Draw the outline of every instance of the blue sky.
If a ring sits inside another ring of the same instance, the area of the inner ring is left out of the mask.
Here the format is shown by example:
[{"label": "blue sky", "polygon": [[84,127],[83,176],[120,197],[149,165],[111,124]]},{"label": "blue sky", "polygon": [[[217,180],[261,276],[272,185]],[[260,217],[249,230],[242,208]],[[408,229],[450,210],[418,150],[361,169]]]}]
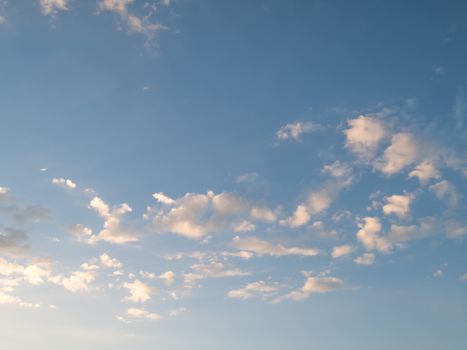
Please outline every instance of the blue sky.
[{"label": "blue sky", "polygon": [[467,5],[462,1],[352,1],[70,0],[0,1],[0,105],[2,170],[0,176],[0,320],[2,348],[15,349],[299,349],[360,350],[465,349],[467,343],[466,181],[467,177]]}]

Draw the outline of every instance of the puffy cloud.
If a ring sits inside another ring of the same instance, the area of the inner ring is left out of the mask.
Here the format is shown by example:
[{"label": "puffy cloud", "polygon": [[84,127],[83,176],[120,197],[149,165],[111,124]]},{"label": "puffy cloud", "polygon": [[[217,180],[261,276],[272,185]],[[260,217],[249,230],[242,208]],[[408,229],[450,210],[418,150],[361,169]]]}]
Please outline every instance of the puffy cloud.
[{"label": "puffy cloud", "polygon": [[255,206],[251,208],[250,213],[251,218],[254,220],[266,222],[275,222],[277,219],[276,214],[269,208],[267,207]]},{"label": "puffy cloud", "polygon": [[0,197],[2,196],[6,196],[8,194],[9,190],[9,188],[3,187],[0,186]]},{"label": "puffy cloud", "polygon": [[172,286],[175,280],[175,274],[174,272],[169,270],[163,273],[158,277],[163,280],[168,287]]},{"label": "puffy cloud", "polygon": [[298,205],[293,215],[280,222],[281,224],[286,225],[290,227],[295,228],[302,226],[308,223],[311,218],[311,216],[308,211],[307,207],[304,205]]},{"label": "puffy cloud", "polygon": [[284,300],[289,299],[297,301],[304,300],[309,298],[311,294],[319,293],[320,294],[326,293],[340,289],[344,288],[345,284],[343,280],[339,278],[334,277],[330,277],[308,276],[303,287],[275,300],[275,302],[279,302]]},{"label": "puffy cloud", "polygon": [[148,285],[137,279],[132,282],[128,282],[123,284],[124,288],[129,290],[130,295],[126,299],[136,303],[139,302],[143,302],[147,301],[151,299],[154,293],[154,289]]},{"label": "puffy cloud", "polygon": [[438,199],[443,199],[447,198],[448,199],[451,206],[456,208],[459,196],[452,184],[448,181],[447,180],[443,180],[431,186],[428,188],[435,194]]},{"label": "puffy cloud", "polygon": [[105,254],[100,255],[99,259],[101,264],[105,267],[110,268],[118,269],[122,268],[122,264],[121,263],[118,259],[114,258],[111,258],[107,253],[103,253]]},{"label": "puffy cloud", "polygon": [[408,215],[410,211],[410,205],[414,197],[412,194],[407,194],[403,195],[393,195],[385,198],[386,204],[382,208],[385,215],[395,214],[399,217],[404,217]]},{"label": "puffy cloud", "polygon": [[263,205],[260,206],[254,205],[244,198],[234,193],[228,192],[222,192],[218,195],[210,191],[206,194],[194,193],[188,193],[178,199],[166,201],[159,193],[158,205],[147,208],[144,218],[151,221],[149,226],[150,230],[156,233],[171,233],[181,235],[193,239],[200,239],[210,234],[229,230],[238,232],[245,231],[254,230],[255,226],[253,221],[272,222],[276,220],[276,215],[272,210]]},{"label": "puffy cloud", "polygon": [[441,269],[437,269],[433,274],[433,277],[437,278],[441,278],[443,275],[443,271]]},{"label": "puffy cloud", "polygon": [[71,189],[75,189],[76,187],[76,183],[74,183],[71,179],[59,178],[53,178],[52,181],[52,183],[57,185],[65,187]]},{"label": "puffy cloud", "polygon": [[320,129],[320,126],[311,122],[304,122],[299,121],[287,124],[281,127],[276,133],[277,139],[282,140],[291,140],[300,141],[301,135],[315,131]]},{"label": "puffy cloud", "polygon": [[319,191],[310,193],[308,199],[308,209],[311,214],[317,214],[322,212],[329,208],[333,200],[332,192],[328,189],[324,189]]},{"label": "puffy cloud", "polygon": [[392,175],[399,172],[417,160],[419,156],[419,147],[415,140],[415,136],[410,133],[399,133],[392,136],[391,144],[384,152],[383,156],[375,164],[375,168],[388,175]]},{"label": "puffy cloud", "polygon": [[[0,275],[7,276],[9,277],[14,276],[16,281],[20,280],[33,285],[39,285],[45,283],[45,282],[51,274],[51,266],[49,261],[43,260],[37,260],[30,263],[26,265],[22,265],[15,263],[11,263],[4,259],[0,258]],[[11,288],[14,285],[10,285]]]},{"label": "puffy cloud", "polygon": [[4,292],[0,291],[0,305],[5,304],[13,304],[21,307],[28,308],[39,308],[40,304],[36,303],[26,302],[24,301],[20,298],[19,297],[4,293]]},{"label": "puffy cloud", "polygon": [[384,123],[379,119],[362,115],[355,119],[348,120],[348,124],[349,128],[343,131],[346,137],[346,147],[361,158],[365,160],[368,160],[372,158],[377,150],[379,145],[387,135]]},{"label": "puffy cloud", "polygon": [[459,277],[459,280],[462,282],[466,282],[467,280],[467,273],[465,273]]},{"label": "puffy cloud", "polygon": [[328,209],[338,196],[341,190],[352,185],[354,178],[350,176],[345,178],[334,179],[326,183],[322,189],[309,192],[307,200],[305,202],[298,205],[293,215],[285,219],[280,221],[280,224],[295,228],[302,226],[308,223],[312,215],[320,214]]},{"label": "puffy cloud", "polygon": [[118,15],[127,28],[130,33],[138,33],[143,34],[149,39],[153,39],[158,31],[166,29],[167,28],[159,23],[151,22],[150,15],[146,16],[138,16],[132,13],[127,8],[136,1],[134,0],[99,0],[99,9],[102,11],[107,11],[112,12]]},{"label": "puffy cloud", "polygon": [[158,202],[165,204],[170,205],[174,203],[174,200],[171,198],[167,196],[163,193],[161,192],[157,192],[159,193],[154,193],[153,196]]},{"label": "puffy cloud", "polygon": [[129,231],[123,228],[121,224],[121,218],[126,214],[132,212],[132,208],[128,204],[124,203],[119,206],[114,208],[111,210],[108,204],[98,197],[94,197],[89,204],[89,208],[94,209],[104,220],[104,224],[102,230],[96,235],[88,238],[89,242],[98,241],[104,241],[117,244],[124,244],[129,242],[133,242],[139,240],[135,233]]},{"label": "puffy cloud", "polygon": [[254,298],[267,298],[273,295],[278,291],[279,287],[278,285],[267,284],[266,282],[262,281],[250,283],[241,288],[232,290],[227,293],[227,297],[234,299],[240,299],[244,300]]},{"label": "puffy cloud", "polygon": [[424,160],[424,161],[417,165],[415,169],[409,173],[409,177],[417,177],[422,184],[426,184],[430,179],[437,179],[441,176],[433,161],[429,160]]},{"label": "puffy cloud", "polygon": [[393,247],[392,242],[386,237],[378,235],[382,231],[382,226],[378,218],[372,217],[365,217],[361,223],[359,223],[360,230],[357,233],[357,239],[364,245],[367,250],[377,250],[381,252],[386,253],[390,252]]},{"label": "puffy cloud", "polygon": [[89,285],[95,280],[97,276],[97,272],[93,270],[86,270],[84,271],[75,271],[71,273],[68,277],[62,275],[58,275],[50,277],[49,279],[51,282],[62,286],[69,291],[74,292],[85,291],[89,289]]},{"label": "puffy cloud", "polygon": [[60,11],[65,11],[69,10],[68,5],[68,0],[40,0],[39,3],[42,14],[46,16],[51,15],[55,15]]},{"label": "puffy cloud", "polygon": [[156,313],[148,312],[147,310],[139,308],[129,308],[126,313],[126,315],[130,318],[146,319],[154,321],[159,319],[160,321],[161,317],[160,315]]},{"label": "puffy cloud", "polygon": [[375,255],[372,253],[365,253],[354,259],[354,261],[355,263],[361,265],[372,265],[375,261]]},{"label": "puffy cloud", "polygon": [[90,228],[81,224],[75,224],[70,227],[70,231],[77,241],[88,244],[94,244],[97,242],[96,237],[93,233],[93,230]]},{"label": "puffy cloud", "polygon": [[353,247],[350,245],[340,245],[342,246],[337,246],[333,248],[331,255],[333,258],[337,258],[345,256],[350,254],[354,251],[354,247]]},{"label": "puffy cloud", "polygon": [[311,256],[315,256],[321,253],[320,251],[314,248],[286,247],[280,244],[276,245],[266,241],[253,237],[243,239],[237,236],[232,241],[233,246],[239,250],[245,251],[252,252],[258,255],[284,256],[288,255]]}]

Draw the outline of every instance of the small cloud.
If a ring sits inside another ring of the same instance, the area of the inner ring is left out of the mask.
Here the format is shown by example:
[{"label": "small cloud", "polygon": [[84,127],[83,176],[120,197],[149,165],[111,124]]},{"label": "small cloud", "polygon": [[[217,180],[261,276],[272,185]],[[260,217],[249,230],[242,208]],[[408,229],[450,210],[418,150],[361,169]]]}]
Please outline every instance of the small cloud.
[{"label": "small cloud", "polygon": [[347,121],[349,128],[343,131],[346,138],[346,148],[357,155],[360,159],[368,161],[373,157],[380,144],[387,136],[387,128],[383,122],[379,119],[362,115],[357,118],[353,119]]},{"label": "small cloud", "polygon": [[433,277],[437,278],[441,278],[443,275],[443,271],[441,269],[437,269],[433,274]]},{"label": "small cloud", "polygon": [[415,169],[409,173],[409,177],[417,177],[422,184],[426,184],[430,179],[436,179],[440,177],[440,174],[434,163],[430,160],[424,160],[424,161],[417,165]]},{"label": "small cloud", "polygon": [[151,299],[154,293],[154,289],[153,288],[137,279],[130,283],[124,283],[123,286],[124,288],[129,290],[130,294],[127,298],[127,300],[137,303],[139,302],[143,302],[147,301]]},{"label": "small cloud", "polygon": [[350,254],[354,251],[354,247],[353,247],[350,245],[340,245],[342,246],[337,246],[333,248],[331,255],[334,258],[339,258]]},{"label": "small cloud", "polygon": [[413,194],[406,194],[404,195],[393,195],[385,198],[386,204],[382,208],[385,215],[395,214],[400,218],[408,215],[410,211],[410,205],[414,198]]},{"label": "small cloud", "polygon": [[380,171],[389,176],[398,173],[408,166],[414,163],[419,158],[420,148],[416,140],[414,135],[410,133],[397,133],[392,138],[391,145],[385,150],[383,156],[375,162],[375,169]]},{"label": "small cloud", "polygon": [[287,124],[283,126],[277,131],[276,135],[277,139],[282,140],[291,140],[300,141],[302,135],[316,131],[321,129],[320,125],[309,122],[304,122],[298,121],[296,122]]},{"label": "small cloud", "polygon": [[52,183],[57,185],[65,187],[71,189],[75,189],[76,187],[76,182],[75,184],[72,180],[63,178],[53,178],[52,181]]},{"label": "small cloud", "polygon": [[375,255],[372,253],[364,253],[364,254],[360,256],[355,259],[354,260],[355,263],[361,265],[372,265],[375,261]]},{"label": "small cloud", "polygon": [[46,16],[50,16],[48,15],[54,16],[60,11],[68,11],[69,9],[68,4],[68,0],[40,0],[39,3],[42,14]]},{"label": "small cloud", "polygon": [[161,316],[159,314],[146,311],[145,309],[137,308],[129,308],[126,313],[126,314],[129,318],[138,319],[145,319],[153,321],[161,320]]}]

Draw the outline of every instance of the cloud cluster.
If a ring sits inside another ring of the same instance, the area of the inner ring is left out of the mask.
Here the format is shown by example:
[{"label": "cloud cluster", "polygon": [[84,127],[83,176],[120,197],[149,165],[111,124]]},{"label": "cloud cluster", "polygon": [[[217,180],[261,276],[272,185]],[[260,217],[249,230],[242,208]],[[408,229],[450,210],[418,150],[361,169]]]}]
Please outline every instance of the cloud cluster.
[{"label": "cloud cluster", "polygon": [[228,192],[222,192],[218,194],[210,191],[206,194],[189,193],[177,199],[172,199],[161,193],[154,193],[154,197],[158,202],[157,206],[148,207],[144,217],[150,221],[149,229],[156,233],[172,233],[194,239],[200,239],[209,234],[226,231],[236,232],[251,231],[256,228],[254,222],[272,223],[277,220],[276,213],[265,205],[254,205],[244,198],[234,193]]}]

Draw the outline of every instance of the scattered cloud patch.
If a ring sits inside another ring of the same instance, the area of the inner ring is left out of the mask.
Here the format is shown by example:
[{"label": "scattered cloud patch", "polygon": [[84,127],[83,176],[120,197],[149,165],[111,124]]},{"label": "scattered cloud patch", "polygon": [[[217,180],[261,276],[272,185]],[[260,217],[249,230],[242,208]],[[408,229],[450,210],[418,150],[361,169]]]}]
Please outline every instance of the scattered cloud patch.
[{"label": "scattered cloud patch", "polygon": [[283,126],[276,132],[276,136],[278,140],[289,140],[300,141],[302,135],[316,131],[321,129],[321,126],[318,125],[311,122],[304,122],[298,121],[296,122],[287,124]]},{"label": "scattered cloud patch", "polygon": [[370,265],[374,264],[375,260],[375,254],[371,253],[365,253],[361,255],[354,259],[354,262],[359,265]]}]

